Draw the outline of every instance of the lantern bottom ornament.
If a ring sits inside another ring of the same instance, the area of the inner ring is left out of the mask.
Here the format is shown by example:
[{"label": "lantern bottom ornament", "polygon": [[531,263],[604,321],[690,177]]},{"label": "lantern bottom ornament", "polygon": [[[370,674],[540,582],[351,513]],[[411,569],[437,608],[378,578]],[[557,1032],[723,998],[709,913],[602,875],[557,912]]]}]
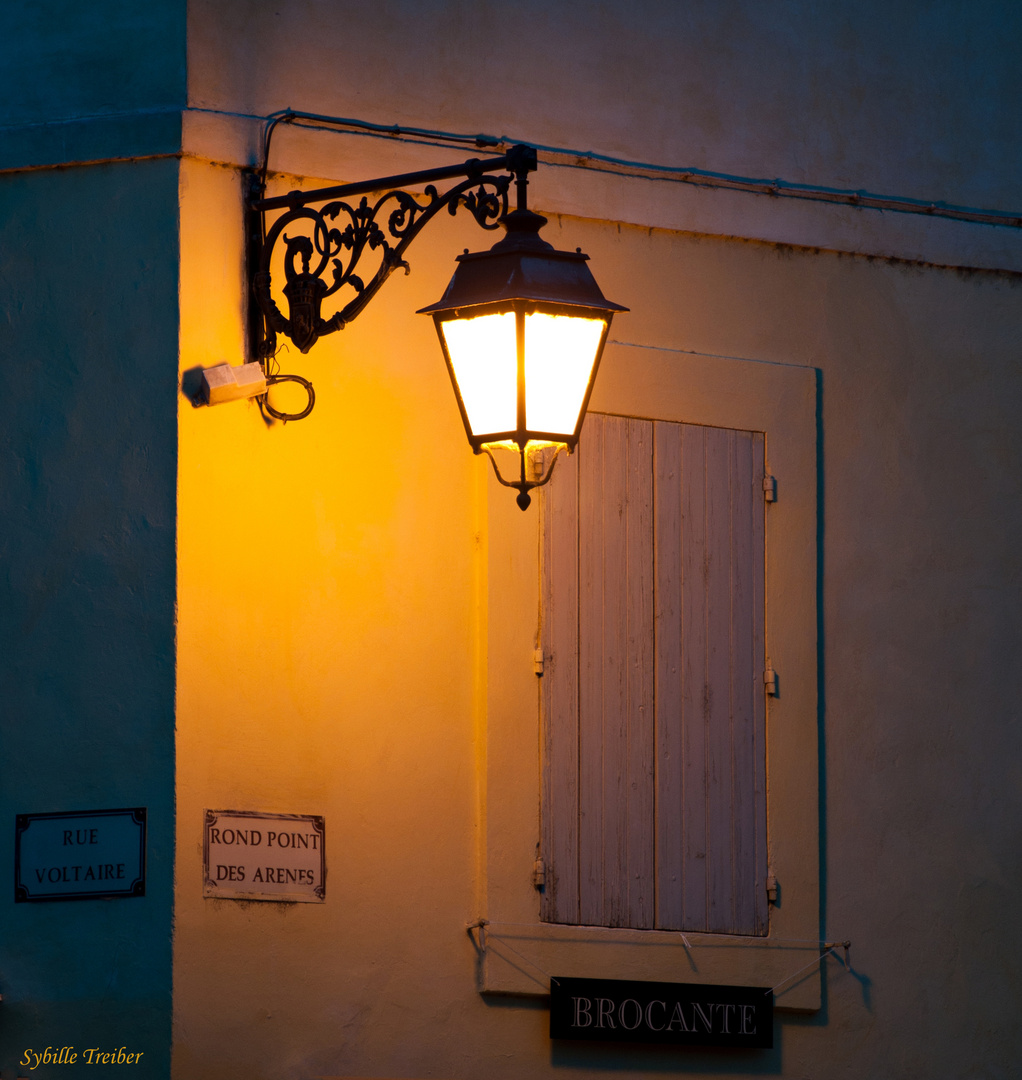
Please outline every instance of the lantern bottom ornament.
[{"label": "lantern bottom ornament", "polygon": [[[530,491],[534,488],[543,486],[550,480],[560,452],[568,449],[564,442],[556,443],[536,443],[531,441],[523,448],[512,442],[497,444],[483,444],[478,452],[486,454],[492,465],[496,478],[503,486],[517,489],[516,503],[522,511],[526,510],[532,502]],[[493,450],[506,450],[517,455],[520,462],[519,478],[514,480],[505,480]]]}]

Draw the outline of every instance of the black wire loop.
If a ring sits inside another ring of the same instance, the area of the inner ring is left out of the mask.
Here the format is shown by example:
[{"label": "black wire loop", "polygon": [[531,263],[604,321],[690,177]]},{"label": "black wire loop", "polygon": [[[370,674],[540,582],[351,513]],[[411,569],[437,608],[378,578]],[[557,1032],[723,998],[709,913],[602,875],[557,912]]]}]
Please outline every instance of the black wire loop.
[{"label": "black wire loop", "polygon": [[268,393],[260,398],[260,404],[264,412],[275,419],[285,422],[305,418],[313,409],[315,402],[315,394],[312,383],[308,380],[300,376],[291,374],[280,374],[276,375],[266,375],[266,381],[268,386],[290,381],[302,385],[307,394],[308,398],[305,408],[295,413],[288,413],[277,410],[269,404]]}]

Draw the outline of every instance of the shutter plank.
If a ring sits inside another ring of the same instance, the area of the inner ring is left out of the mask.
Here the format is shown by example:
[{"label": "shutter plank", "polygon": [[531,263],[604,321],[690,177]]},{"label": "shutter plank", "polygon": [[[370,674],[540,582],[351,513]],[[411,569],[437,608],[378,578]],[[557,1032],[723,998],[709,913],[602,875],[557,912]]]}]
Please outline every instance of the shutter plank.
[{"label": "shutter plank", "polygon": [[706,704],[708,695],[707,674],[707,601],[706,578],[707,553],[705,464],[706,456],[704,429],[691,425],[682,425],[682,651],[683,808],[684,873],[683,880],[683,929],[708,931],[707,812]]},{"label": "shutter plank", "polygon": [[705,565],[707,654],[706,659],[706,703],[704,713],[706,733],[707,877],[708,922],[710,932],[728,933],[734,925],[731,856],[733,798],[731,708],[731,620],[730,453],[734,434],[723,429],[705,429],[706,524],[707,545]]},{"label": "shutter plank", "polygon": [[655,832],[656,856],[656,927],[681,930],[684,925],[683,883],[685,872],[684,845],[684,748],[682,681],[683,562],[682,505],[682,425],[672,423],[654,423],[654,459],[655,639],[656,643],[655,674],[656,815]]},{"label": "shutter plank", "polygon": [[[604,439],[606,424],[590,415],[587,425],[584,451],[579,463],[579,706],[579,858],[580,922],[589,925],[601,925],[604,920],[604,799],[603,766],[604,726],[603,709],[605,674],[602,628],[605,620],[604,585]],[[594,626],[599,627],[600,633],[591,632]]]},{"label": "shutter plank", "polygon": [[[754,540],[753,521],[757,508],[753,501],[753,434],[748,432],[736,432],[733,437],[730,456],[731,490],[731,713],[733,804],[731,847],[731,891],[734,898],[734,916],[731,928],[734,933],[754,933],[756,928],[756,903],[755,754],[758,748],[755,729],[755,696],[763,693],[762,664],[755,661]],[[762,517],[762,475],[760,471],[759,512]]]},{"label": "shutter plank", "polygon": [[612,416],[604,420],[603,454],[600,481],[600,501],[592,504],[592,514],[597,515],[601,561],[598,569],[602,612],[594,610],[581,624],[580,635],[593,639],[593,647],[602,664],[602,697],[594,705],[602,724],[602,747],[600,808],[603,879],[594,898],[598,924],[612,926],[627,924],[627,848],[628,826],[626,810],[628,713],[627,708],[627,541],[626,524],[627,498],[627,421]]},{"label": "shutter plank", "polygon": [[628,747],[628,722],[627,557],[627,420],[610,416],[605,420],[602,494],[601,517],[603,563],[601,567],[603,608],[602,627],[598,618],[582,625],[581,634],[602,638],[599,644],[603,659],[603,696],[600,705],[603,726],[602,801],[601,809],[604,876],[600,923],[611,926],[627,925],[628,864],[627,771]]},{"label": "shutter plank", "polygon": [[579,922],[578,844],[578,460],[581,448],[573,455],[561,455],[548,487],[542,489],[542,614],[541,645],[545,659],[541,688],[543,715],[542,814],[541,850],[546,870],[545,885],[541,898],[541,919],[552,922],[575,923]]},{"label": "shutter plank", "polygon": [[654,927],[654,773],[654,669],[655,661],[653,605],[653,474],[652,470],[653,426],[649,421],[629,420],[627,424],[626,576],[627,662],[626,706],[627,740],[627,779],[625,798],[627,821],[627,893],[624,925],[640,928]]}]

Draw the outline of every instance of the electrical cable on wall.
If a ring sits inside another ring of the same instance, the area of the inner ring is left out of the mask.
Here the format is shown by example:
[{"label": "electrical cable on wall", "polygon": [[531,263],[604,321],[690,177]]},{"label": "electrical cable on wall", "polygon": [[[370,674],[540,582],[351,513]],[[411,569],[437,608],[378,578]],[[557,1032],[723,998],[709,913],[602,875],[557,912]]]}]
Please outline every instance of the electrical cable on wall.
[{"label": "electrical cable on wall", "polygon": [[[311,381],[299,375],[280,373],[276,370],[270,371],[271,364],[276,368],[276,352],[258,358],[266,377],[267,392],[258,397],[259,406],[264,416],[284,422],[303,419],[311,413],[315,403],[315,393]],[[287,382],[293,382],[303,387],[307,395],[307,401],[304,408],[296,412],[288,412],[277,409],[270,404],[268,387]],[[265,194],[270,150],[273,132],[277,124],[285,120],[285,116],[275,116],[268,121],[264,135],[262,164],[259,171],[258,192]],[[261,243],[266,244],[266,220],[264,211],[258,214]]]},{"label": "electrical cable on wall", "polygon": [[398,139],[422,139],[437,145],[473,145],[479,148],[505,149],[521,141],[535,146],[543,163],[556,166],[606,172],[631,178],[659,180],[777,197],[826,202],[859,208],[922,215],[971,223],[1022,228],[1022,213],[1012,211],[976,210],[946,203],[794,183],[780,179],[740,177],[701,169],[631,161],[596,152],[548,146],[532,141],[485,134],[454,133],[408,126],[378,124],[358,119],[335,117],[286,109],[267,118],[262,175],[265,182],[270,143],[274,129],[282,122],[301,127],[362,132],[368,135]]},{"label": "electrical cable on wall", "polygon": [[[692,168],[687,169],[630,161],[597,153],[541,145],[531,151],[534,169],[538,154],[546,164],[608,172],[627,177],[653,179],[774,196],[840,203],[861,208],[922,214],[976,223],[1022,227],[1022,215],[974,210],[901,197],[886,197],[792,183],[739,177]],[[288,108],[264,118],[261,163],[250,181],[249,201],[258,214],[258,226],[250,226],[250,236],[258,235],[260,251],[267,249],[266,209],[279,203],[291,206],[290,214],[295,214],[295,204],[285,198],[265,199],[274,134],[281,123],[306,129],[360,132],[372,137],[423,140],[435,145],[506,149],[513,142],[505,136],[448,132],[400,125],[383,125],[357,119],[302,112]],[[265,417],[284,421],[301,419],[310,414],[316,398],[310,380],[271,370],[276,354],[276,335],[265,323],[251,324],[256,357],[266,377],[266,391],[258,398]],[[283,382],[297,383],[307,391],[307,404],[298,412],[286,412],[269,405],[269,387]],[[261,307],[279,315],[269,295],[270,266],[250,267],[255,281],[264,280],[266,294],[259,293]],[[317,335],[344,327],[344,313],[338,312],[325,325],[317,322],[307,344],[298,343],[305,353]],[[519,506],[529,505],[525,486],[539,486],[526,482],[523,450],[521,480],[508,485],[520,487]],[[319,223],[314,240],[304,241],[309,251],[302,253],[308,271],[308,254],[326,227]],[[341,283],[339,261],[335,259],[333,292]],[[347,281],[362,293],[362,280],[349,273]],[[304,301],[318,313],[318,301]],[[281,221],[274,226],[274,240]]]}]

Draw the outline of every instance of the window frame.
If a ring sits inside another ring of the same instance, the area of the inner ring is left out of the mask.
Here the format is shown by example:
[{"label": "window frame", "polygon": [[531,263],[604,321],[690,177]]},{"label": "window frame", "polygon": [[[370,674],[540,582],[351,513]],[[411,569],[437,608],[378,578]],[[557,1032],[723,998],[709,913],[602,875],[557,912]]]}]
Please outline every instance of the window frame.
[{"label": "window frame", "polygon": [[820,1008],[821,980],[818,968],[794,975],[820,954],[817,710],[817,463],[816,374],[815,368],[608,343],[589,411],[765,433],[767,472],[776,478],[777,499],[766,508],[766,656],[777,675],[779,695],[767,700],[767,864],[779,883],[779,904],[771,905],[766,937],[577,926],[540,922],[540,895],[532,881],[540,834],[541,686],[534,667],[540,619],[540,513],[522,514],[494,480],[487,489],[487,606],[481,676],[485,686],[485,752],[481,897],[480,991],[533,996],[549,993],[548,975],[777,986],[776,1008],[805,1012]]}]

